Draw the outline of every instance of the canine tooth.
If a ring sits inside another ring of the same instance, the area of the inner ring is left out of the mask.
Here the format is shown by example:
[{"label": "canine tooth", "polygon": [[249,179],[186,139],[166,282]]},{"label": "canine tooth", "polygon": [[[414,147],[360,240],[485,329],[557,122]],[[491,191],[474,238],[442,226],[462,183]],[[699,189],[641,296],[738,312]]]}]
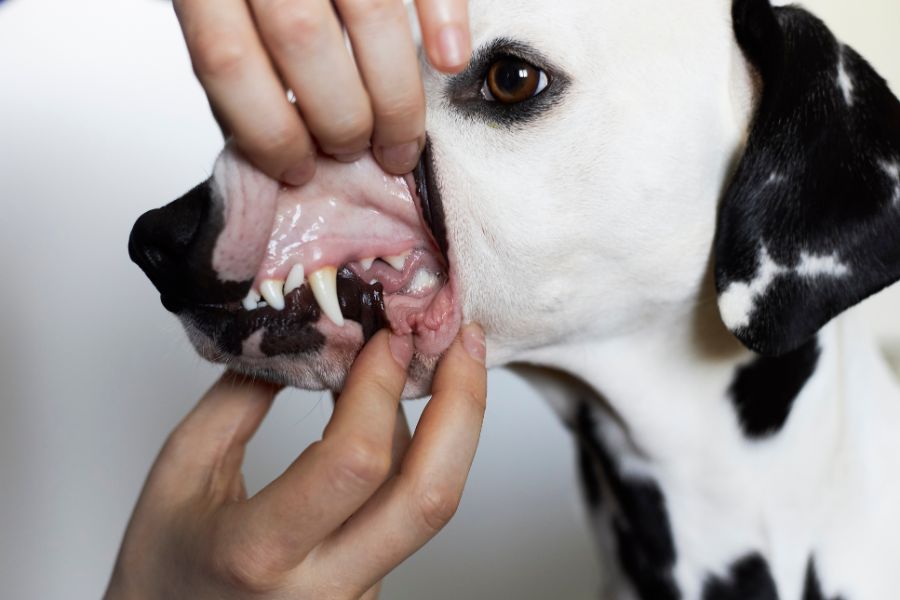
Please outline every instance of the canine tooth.
[{"label": "canine tooth", "polygon": [[412,252],[408,251],[399,255],[383,257],[383,260],[389,264],[393,268],[398,271],[402,271],[405,264],[407,258]]},{"label": "canine tooth", "polygon": [[256,309],[261,297],[254,289],[251,289],[245,298],[242,302],[242,304],[245,310],[250,311]]},{"label": "canine tooth", "polygon": [[374,263],[375,259],[374,257],[369,257],[371,258],[365,258],[360,260],[360,264],[363,269],[367,271],[371,268]]},{"label": "canine tooth", "polygon": [[336,279],[337,271],[336,267],[324,267],[309,275],[309,283],[314,296],[323,313],[339,327],[344,325],[344,320],[340,308],[340,304],[337,296],[336,283]]},{"label": "canine tooth", "polygon": [[285,305],[285,301],[283,293],[284,282],[279,280],[268,279],[263,281],[259,288],[262,296],[270,306],[279,311],[284,309]]},{"label": "canine tooth", "polygon": [[288,276],[284,286],[284,294],[286,295],[299,288],[302,286],[305,278],[305,271],[303,265],[298,263],[293,266]]}]

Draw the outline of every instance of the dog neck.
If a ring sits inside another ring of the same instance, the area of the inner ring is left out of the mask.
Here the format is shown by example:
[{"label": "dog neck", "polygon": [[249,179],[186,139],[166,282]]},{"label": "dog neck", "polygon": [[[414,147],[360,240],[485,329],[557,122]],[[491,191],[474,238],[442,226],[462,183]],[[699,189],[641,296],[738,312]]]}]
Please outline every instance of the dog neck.
[{"label": "dog neck", "polygon": [[[900,500],[900,486],[883,483],[900,451],[896,441],[890,453],[874,446],[894,439],[900,420],[900,398],[886,364],[852,315],[841,316],[800,349],[779,358],[762,358],[743,348],[724,328],[712,301],[698,301],[689,315],[615,339],[535,351],[527,362],[552,369],[521,367],[528,378],[538,386],[578,438],[585,491],[609,571],[624,573],[642,598],[693,598],[717,582],[726,586],[736,571],[781,591],[783,597],[800,597],[800,591],[819,584],[815,563],[829,562],[829,578],[852,565],[853,548],[875,544],[896,556],[898,543],[880,532],[864,531],[869,520],[896,523],[895,511],[862,504],[872,497],[859,491],[875,486],[893,500]],[[846,576],[858,582],[857,572]]]}]

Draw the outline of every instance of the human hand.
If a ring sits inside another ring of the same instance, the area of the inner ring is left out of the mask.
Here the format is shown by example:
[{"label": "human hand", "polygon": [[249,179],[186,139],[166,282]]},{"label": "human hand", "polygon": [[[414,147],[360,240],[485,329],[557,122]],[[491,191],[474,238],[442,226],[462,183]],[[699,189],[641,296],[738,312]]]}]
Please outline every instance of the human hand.
[{"label": "human hand", "polygon": [[170,599],[376,598],[379,580],[434,536],[455,513],[477,446],[485,408],[486,384],[483,335],[477,326],[467,326],[437,367],[431,398],[411,440],[399,404],[411,351],[410,340],[380,332],[363,349],[352,369],[321,440],[308,447],[282,475],[248,500],[240,468],[246,446],[267,412],[277,391],[273,386],[226,373],[170,435],[151,470],[128,527],[105,600]]},{"label": "human hand", "polygon": [[[175,0],[174,4],[196,74],[206,92],[215,115],[250,161],[274,179],[297,186],[313,178],[317,148],[342,161],[351,161],[371,145],[378,161],[390,173],[403,174],[413,170],[424,143],[425,101],[413,37],[403,0],[333,0]],[[457,72],[467,64],[471,50],[466,0],[416,0],[425,50],[433,66],[445,72]],[[353,47],[353,57],[346,47],[341,26],[346,28]],[[295,92],[296,107],[289,102],[285,87]]]}]

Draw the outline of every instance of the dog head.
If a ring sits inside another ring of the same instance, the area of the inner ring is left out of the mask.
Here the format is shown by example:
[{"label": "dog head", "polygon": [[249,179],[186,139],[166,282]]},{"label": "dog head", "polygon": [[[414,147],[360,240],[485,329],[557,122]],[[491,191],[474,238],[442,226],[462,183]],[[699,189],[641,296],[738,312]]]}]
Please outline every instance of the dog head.
[{"label": "dog head", "polygon": [[430,142],[415,176],[389,177],[369,157],[349,166],[321,158],[315,181],[299,189],[281,188],[227,147],[217,161],[211,178],[174,203],[142,216],[131,234],[130,253],[161,292],[164,305],[182,319],[194,344],[205,357],[299,387],[339,389],[351,361],[367,337],[382,327],[413,333],[417,349],[406,394],[425,394],[437,359],[466,318],[485,325],[492,365],[518,360],[536,348],[620,335],[683,315],[702,295],[712,247],[720,309],[725,324],[752,349],[775,354],[796,348],[837,313],[900,277],[899,105],[884,83],[856,53],[838,43],[819,20],[795,8],[774,9],[764,0],[616,3],[563,0],[550,7],[537,0],[491,2],[473,0],[470,7],[476,52],[466,72],[447,78],[424,67]]}]

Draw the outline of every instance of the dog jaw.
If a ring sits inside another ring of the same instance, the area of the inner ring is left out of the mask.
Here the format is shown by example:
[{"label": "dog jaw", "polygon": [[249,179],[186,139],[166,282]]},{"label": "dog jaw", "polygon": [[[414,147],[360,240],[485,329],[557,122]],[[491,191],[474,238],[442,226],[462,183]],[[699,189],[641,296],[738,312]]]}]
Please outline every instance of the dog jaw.
[{"label": "dog jaw", "polygon": [[[346,165],[321,156],[315,179],[301,188],[283,188],[254,168],[229,145],[216,162],[212,179],[183,198],[140,219],[132,238],[132,254],[161,291],[164,305],[179,316],[199,353],[207,359],[228,364],[233,369],[302,388],[340,390],[349,367],[362,345],[382,327],[413,338],[415,349],[406,396],[420,396],[428,391],[434,364],[456,335],[461,321],[452,264],[425,226],[413,176],[395,177],[382,172],[371,156]],[[191,277],[202,272],[208,284],[200,291],[191,290]],[[177,264],[177,282],[166,270]],[[179,240],[173,232],[184,230]]]}]

